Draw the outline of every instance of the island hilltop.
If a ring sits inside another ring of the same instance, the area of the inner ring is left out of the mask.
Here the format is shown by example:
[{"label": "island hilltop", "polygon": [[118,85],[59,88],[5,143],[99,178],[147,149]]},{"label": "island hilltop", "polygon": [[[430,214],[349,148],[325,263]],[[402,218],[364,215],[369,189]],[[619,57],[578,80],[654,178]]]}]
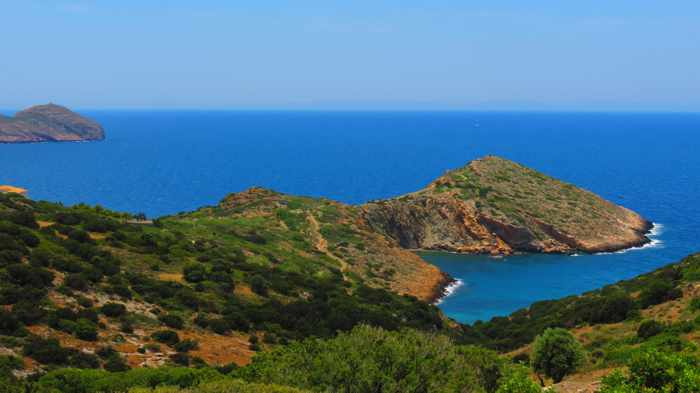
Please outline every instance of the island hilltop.
[{"label": "island hilltop", "polygon": [[8,117],[0,115],[0,143],[15,143],[73,141],[86,141],[103,140],[105,136],[103,128],[97,123],[61,106],[53,104],[35,106],[16,113],[14,117]]}]

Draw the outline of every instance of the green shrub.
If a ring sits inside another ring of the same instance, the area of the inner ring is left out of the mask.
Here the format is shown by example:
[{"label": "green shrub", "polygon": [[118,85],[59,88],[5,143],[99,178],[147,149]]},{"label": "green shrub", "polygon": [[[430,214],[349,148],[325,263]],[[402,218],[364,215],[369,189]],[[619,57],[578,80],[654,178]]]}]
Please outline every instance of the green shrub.
[{"label": "green shrub", "polygon": [[76,322],[74,333],[76,337],[82,340],[91,341],[95,341],[98,336],[97,328],[92,322],[86,319],[82,318]]},{"label": "green shrub", "polygon": [[308,339],[256,355],[251,365],[234,371],[234,375],[252,382],[280,384],[320,392],[332,392],[339,391],[351,393],[376,392],[429,392],[496,391],[505,364],[496,354],[479,348],[458,346],[446,337],[422,333],[412,330],[393,332],[366,326],[358,326],[349,333],[341,333],[331,340]]},{"label": "green shrub", "polygon": [[689,304],[689,308],[693,311],[697,311],[700,310],[700,297],[696,297],[692,299]]},{"label": "green shrub", "polygon": [[194,340],[188,339],[181,341],[174,345],[174,349],[178,352],[188,352],[197,348],[198,346],[198,342]]},{"label": "green shrub", "polygon": [[216,371],[209,368],[196,369],[163,367],[158,368],[137,368],[122,372],[110,372],[99,370],[59,369],[48,373],[40,378],[37,384],[40,392],[85,393],[110,393],[125,392],[134,387],[152,388],[159,386],[171,386],[179,388],[185,388],[198,385],[205,381],[215,381],[224,377]]},{"label": "green shrub", "polygon": [[206,268],[203,264],[194,263],[186,265],[183,269],[183,275],[186,281],[196,283],[204,281],[206,278],[207,273]]},{"label": "green shrub", "polygon": [[680,393],[687,393],[700,392],[700,359],[692,356],[666,353],[656,350],[649,350],[639,354],[629,364],[629,374],[627,375],[619,371],[614,372],[603,379],[600,393],[635,393],[639,392],[650,393],[665,393],[669,392]]},{"label": "green shrub", "polygon": [[100,309],[103,314],[109,317],[118,317],[123,316],[126,312],[126,307],[122,304],[118,303],[108,302],[103,305]]},{"label": "green shrub", "polygon": [[658,279],[654,279],[645,286],[641,292],[639,300],[642,308],[647,308],[667,301],[676,299],[682,296],[682,292],[674,286],[675,285],[671,282]]},{"label": "green shrub", "polygon": [[265,279],[259,275],[256,275],[251,278],[250,282],[252,291],[261,296],[268,296],[268,291],[269,285]]},{"label": "green shrub", "polygon": [[48,364],[56,364],[61,365],[67,363],[70,352],[62,347],[56,339],[45,339],[35,336],[31,336],[25,343],[23,349],[23,355],[31,357],[41,363]]},{"label": "green shrub", "polygon": [[156,341],[170,345],[174,345],[180,342],[180,339],[178,333],[172,330],[161,330],[153,333],[151,336]]},{"label": "green shrub", "polygon": [[18,331],[22,327],[21,323],[16,316],[11,313],[0,308],[0,334],[7,335],[12,335]]},{"label": "green shrub", "polygon": [[119,354],[116,353],[109,356],[106,361],[104,365],[104,369],[110,372],[120,372],[129,370],[130,368],[129,366]]},{"label": "green shrub", "polygon": [[71,273],[66,276],[64,282],[65,285],[70,288],[79,291],[83,291],[87,289],[89,284],[87,279],[84,274],[80,273]]},{"label": "green shrub", "polygon": [[658,334],[664,331],[664,325],[656,320],[644,320],[639,326],[637,331],[637,335],[640,339],[645,340]]},{"label": "green shrub", "polygon": [[167,314],[159,317],[159,320],[168,327],[175,329],[182,329],[184,322],[182,318],[180,316],[172,314]]},{"label": "green shrub", "polygon": [[290,387],[275,385],[253,383],[249,383],[241,380],[233,379],[224,379],[219,381],[204,383],[188,389],[181,389],[174,387],[159,387],[154,389],[136,388],[129,391],[129,393],[306,393],[309,391],[304,391]]},{"label": "green shrub", "polygon": [[584,351],[581,345],[569,331],[561,328],[551,328],[546,330],[543,334],[537,337],[533,345],[532,362],[533,369],[538,373],[543,374],[553,379],[555,383],[559,382],[567,375],[575,371],[582,363],[584,359]]},{"label": "green shrub", "polygon": [[500,385],[496,391],[496,393],[541,393],[542,389],[533,381],[529,378],[528,373],[526,368],[515,368],[507,373],[500,381]]}]

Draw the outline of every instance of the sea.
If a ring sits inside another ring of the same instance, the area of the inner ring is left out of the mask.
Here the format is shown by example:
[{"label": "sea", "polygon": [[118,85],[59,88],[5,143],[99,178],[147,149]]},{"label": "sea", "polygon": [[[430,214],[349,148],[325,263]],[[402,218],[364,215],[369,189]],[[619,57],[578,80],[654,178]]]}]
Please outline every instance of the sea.
[{"label": "sea", "polygon": [[655,224],[649,245],[614,253],[563,255],[522,254],[502,258],[429,252],[420,255],[457,279],[439,305],[448,315],[466,324],[508,314],[536,301],[578,294],[655,269],[700,250],[700,113],[433,112],[191,111],[83,111],[79,112],[100,122],[108,133],[106,141],[78,143],[0,144],[0,183],[27,188],[31,197],[70,204],[82,202],[157,217],[215,204],[226,195],[257,185],[287,193],[324,197],[354,204],[400,195],[420,189],[445,172],[488,154],[502,156],[589,190],[640,213]]}]

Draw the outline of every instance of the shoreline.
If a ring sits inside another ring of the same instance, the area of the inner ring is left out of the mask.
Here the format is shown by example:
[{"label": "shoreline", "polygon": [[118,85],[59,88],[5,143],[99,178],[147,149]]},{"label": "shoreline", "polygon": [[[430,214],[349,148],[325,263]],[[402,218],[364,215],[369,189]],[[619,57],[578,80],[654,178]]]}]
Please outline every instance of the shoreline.
[{"label": "shoreline", "polygon": [[452,278],[449,284],[444,287],[440,297],[434,300],[431,304],[438,306],[446,299],[452,295],[460,288],[464,285],[464,281],[458,278],[456,279]]},{"label": "shoreline", "polygon": [[648,221],[644,230],[640,232],[641,239],[609,246],[598,249],[587,250],[578,249],[567,252],[554,251],[550,252],[544,251],[536,251],[516,250],[512,253],[499,253],[495,254],[488,252],[464,252],[442,249],[423,249],[417,248],[405,249],[408,251],[418,254],[422,252],[427,253],[443,253],[459,255],[490,256],[496,258],[514,255],[530,254],[573,255],[581,252],[592,255],[597,254],[618,252],[633,249],[644,247],[654,242],[649,236],[656,236],[655,228],[664,226],[661,224]]},{"label": "shoreline", "polygon": [[[663,224],[647,221],[642,240],[625,247],[612,249],[608,251],[593,252],[575,251],[570,253],[530,252],[534,254],[552,254],[576,256],[580,256],[579,252],[584,252],[590,255],[603,255],[617,253],[622,253],[634,250],[639,250],[650,247],[654,247],[659,244],[663,243],[659,240],[654,238],[662,233],[663,228]],[[439,283],[435,291],[434,297],[430,299],[429,303],[433,305],[438,306],[448,297],[455,293],[457,289],[464,286],[464,280],[457,278],[453,278],[443,271],[443,274],[446,279]],[[423,249],[409,249],[408,251],[414,252],[419,256],[419,252],[427,252],[444,253],[460,255],[477,255],[484,256],[488,255],[495,259],[514,254],[503,254],[495,255],[487,253],[462,253],[454,251]],[[528,252],[517,252],[516,254],[525,254]]]},{"label": "shoreline", "polygon": [[52,140],[48,139],[42,140],[28,140],[8,141],[4,141],[0,140],[0,145],[23,144],[56,143],[77,143],[96,142],[100,142],[106,140],[106,137],[101,139],[87,139],[65,140]]}]

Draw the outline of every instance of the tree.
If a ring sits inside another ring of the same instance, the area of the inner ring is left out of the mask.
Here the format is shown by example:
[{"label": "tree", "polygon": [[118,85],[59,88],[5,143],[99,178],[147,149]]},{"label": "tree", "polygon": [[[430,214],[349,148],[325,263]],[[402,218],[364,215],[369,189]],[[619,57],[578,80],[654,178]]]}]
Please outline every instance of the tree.
[{"label": "tree", "polygon": [[532,360],[532,365],[536,373],[552,378],[555,383],[559,382],[567,375],[575,371],[582,364],[584,357],[584,352],[581,345],[569,331],[561,328],[550,328],[535,339]]}]

